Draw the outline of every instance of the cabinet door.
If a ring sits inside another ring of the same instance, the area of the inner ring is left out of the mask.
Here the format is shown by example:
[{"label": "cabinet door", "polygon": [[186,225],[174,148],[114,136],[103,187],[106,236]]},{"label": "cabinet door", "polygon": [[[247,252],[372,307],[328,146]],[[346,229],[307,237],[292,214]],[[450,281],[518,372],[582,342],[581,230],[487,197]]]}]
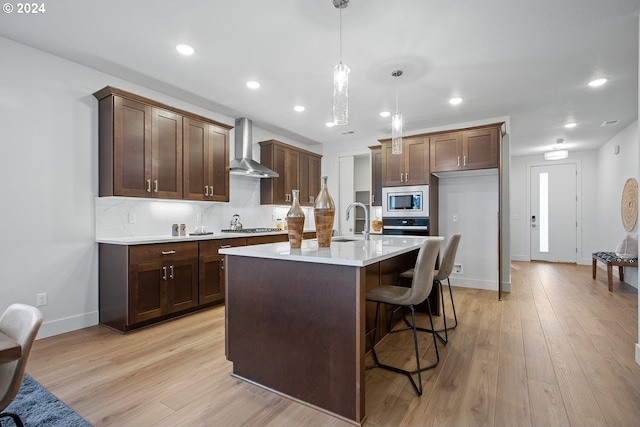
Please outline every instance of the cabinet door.
[{"label": "cabinet door", "polygon": [[287,204],[286,189],[286,164],[287,150],[283,147],[275,145],[273,149],[274,171],[278,173],[279,177],[275,178],[271,178],[273,181],[273,198],[274,204]]},{"label": "cabinet door", "polygon": [[229,133],[224,129],[209,124],[209,138],[210,142],[209,149],[209,156],[211,159],[211,178],[209,192],[210,200],[216,201],[229,202],[229,196]]},{"label": "cabinet door", "polygon": [[404,181],[404,156],[392,154],[391,143],[384,143],[382,146],[382,180],[383,186],[399,186],[406,185]]},{"label": "cabinet door", "polygon": [[462,137],[463,168],[468,170],[475,169],[497,168],[499,155],[498,128],[488,128],[463,132]]},{"label": "cabinet door", "polygon": [[314,206],[316,198],[320,191],[321,179],[321,157],[310,156],[309,167],[309,205]]},{"label": "cabinet door", "polygon": [[152,168],[151,107],[142,103],[115,96],[114,100],[113,139],[114,146],[113,161],[113,194],[119,196],[146,197],[152,197],[151,190]]},{"label": "cabinet door", "polygon": [[372,186],[371,205],[374,206],[381,206],[382,204],[382,147],[376,148],[371,148],[371,169],[372,173],[371,182]]},{"label": "cabinet door", "polygon": [[134,324],[139,322],[156,318],[167,312],[167,282],[168,272],[166,266],[160,262],[151,262],[147,263],[134,264],[130,266],[129,309],[129,319],[128,324]]},{"label": "cabinet door", "polygon": [[182,122],[182,116],[171,112],[156,108],[152,108],[152,153],[153,157],[152,164],[152,197],[169,198],[182,198],[182,133],[183,129]]},{"label": "cabinet door", "polygon": [[220,255],[208,255],[200,257],[199,266],[199,274],[200,278],[199,291],[199,304],[201,305],[209,303],[213,303],[223,301],[225,297],[224,282],[224,256]]},{"label": "cabinet door", "polygon": [[209,186],[212,181],[211,170],[210,142],[209,139],[208,125],[204,122],[184,117],[183,128],[183,184],[184,198],[191,200],[209,200]]},{"label": "cabinet door", "polygon": [[429,138],[422,138],[410,139],[408,138],[403,140],[404,170],[404,177],[405,185],[425,185],[429,184]]},{"label": "cabinet door", "polygon": [[431,173],[436,172],[459,170],[462,164],[462,154],[461,149],[462,141],[460,132],[454,132],[452,133],[436,135],[430,138],[430,165]]},{"label": "cabinet door", "polygon": [[299,201],[301,205],[306,206],[312,205],[310,197],[311,197],[310,190],[310,156],[305,153],[299,153],[299,171],[300,175],[298,180],[299,184]]},{"label": "cabinet door", "polygon": [[177,312],[194,307],[198,305],[198,261],[196,257],[191,259],[176,260],[167,265],[168,275],[167,307],[169,313]]},{"label": "cabinet door", "polygon": [[286,149],[285,174],[285,188],[286,202],[287,204],[291,204],[293,199],[292,192],[293,189],[299,189],[299,152],[294,150]]}]

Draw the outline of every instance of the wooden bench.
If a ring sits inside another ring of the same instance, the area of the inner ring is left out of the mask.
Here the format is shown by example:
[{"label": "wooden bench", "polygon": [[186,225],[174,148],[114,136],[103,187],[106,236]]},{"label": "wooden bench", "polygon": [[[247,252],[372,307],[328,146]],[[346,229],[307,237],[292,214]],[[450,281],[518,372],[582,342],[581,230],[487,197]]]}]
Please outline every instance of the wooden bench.
[{"label": "wooden bench", "polygon": [[620,281],[624,281],[624,272],[623,268],[626,266],[631,267],[638,267],[638,258],[627,258],[618,256],[615,252],[597,252],[592,254],[592,276],[594,280],[596,278],[597,260],[607,265],[608,287],[611,293],[612,291],[613,276],[612,272],[613,266],[618,266],[619,277]]}]

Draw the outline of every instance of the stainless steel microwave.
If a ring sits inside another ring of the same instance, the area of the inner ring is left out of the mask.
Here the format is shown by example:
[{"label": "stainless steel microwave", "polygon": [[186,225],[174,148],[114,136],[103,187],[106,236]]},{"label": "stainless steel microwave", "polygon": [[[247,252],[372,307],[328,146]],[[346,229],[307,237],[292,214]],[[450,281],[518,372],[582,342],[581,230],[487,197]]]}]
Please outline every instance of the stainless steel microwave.
[{"label": "stainless steel microwave", "polygon": [[419,186],[383,187],[382,191],[383,201],[382,199],[383,217],[429,217],[429,185],[421,185]]}]

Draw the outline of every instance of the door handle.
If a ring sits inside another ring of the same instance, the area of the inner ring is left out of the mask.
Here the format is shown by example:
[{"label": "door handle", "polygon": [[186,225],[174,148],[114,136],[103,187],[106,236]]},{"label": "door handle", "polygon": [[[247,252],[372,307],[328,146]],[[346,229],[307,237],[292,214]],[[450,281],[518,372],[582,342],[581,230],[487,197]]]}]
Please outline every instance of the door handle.
[{"label": "door handle", "polygon": [[537,224],[536,226],[536,219],[535,215],[532,215],[531,220],[531,226],[532,228],[536,228]]}]

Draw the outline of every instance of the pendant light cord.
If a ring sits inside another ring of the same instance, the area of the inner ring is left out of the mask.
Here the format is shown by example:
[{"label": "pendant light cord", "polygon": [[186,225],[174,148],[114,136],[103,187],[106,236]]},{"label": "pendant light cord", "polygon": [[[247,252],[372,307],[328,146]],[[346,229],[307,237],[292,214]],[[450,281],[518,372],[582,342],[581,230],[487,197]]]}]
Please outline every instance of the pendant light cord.
[{"label": "pendant light cord", "polygon": [[339,35],[340,39],[339,48],[339,55],[341,65],[342,63],[342,5],[339,9],[340,23]]}]

